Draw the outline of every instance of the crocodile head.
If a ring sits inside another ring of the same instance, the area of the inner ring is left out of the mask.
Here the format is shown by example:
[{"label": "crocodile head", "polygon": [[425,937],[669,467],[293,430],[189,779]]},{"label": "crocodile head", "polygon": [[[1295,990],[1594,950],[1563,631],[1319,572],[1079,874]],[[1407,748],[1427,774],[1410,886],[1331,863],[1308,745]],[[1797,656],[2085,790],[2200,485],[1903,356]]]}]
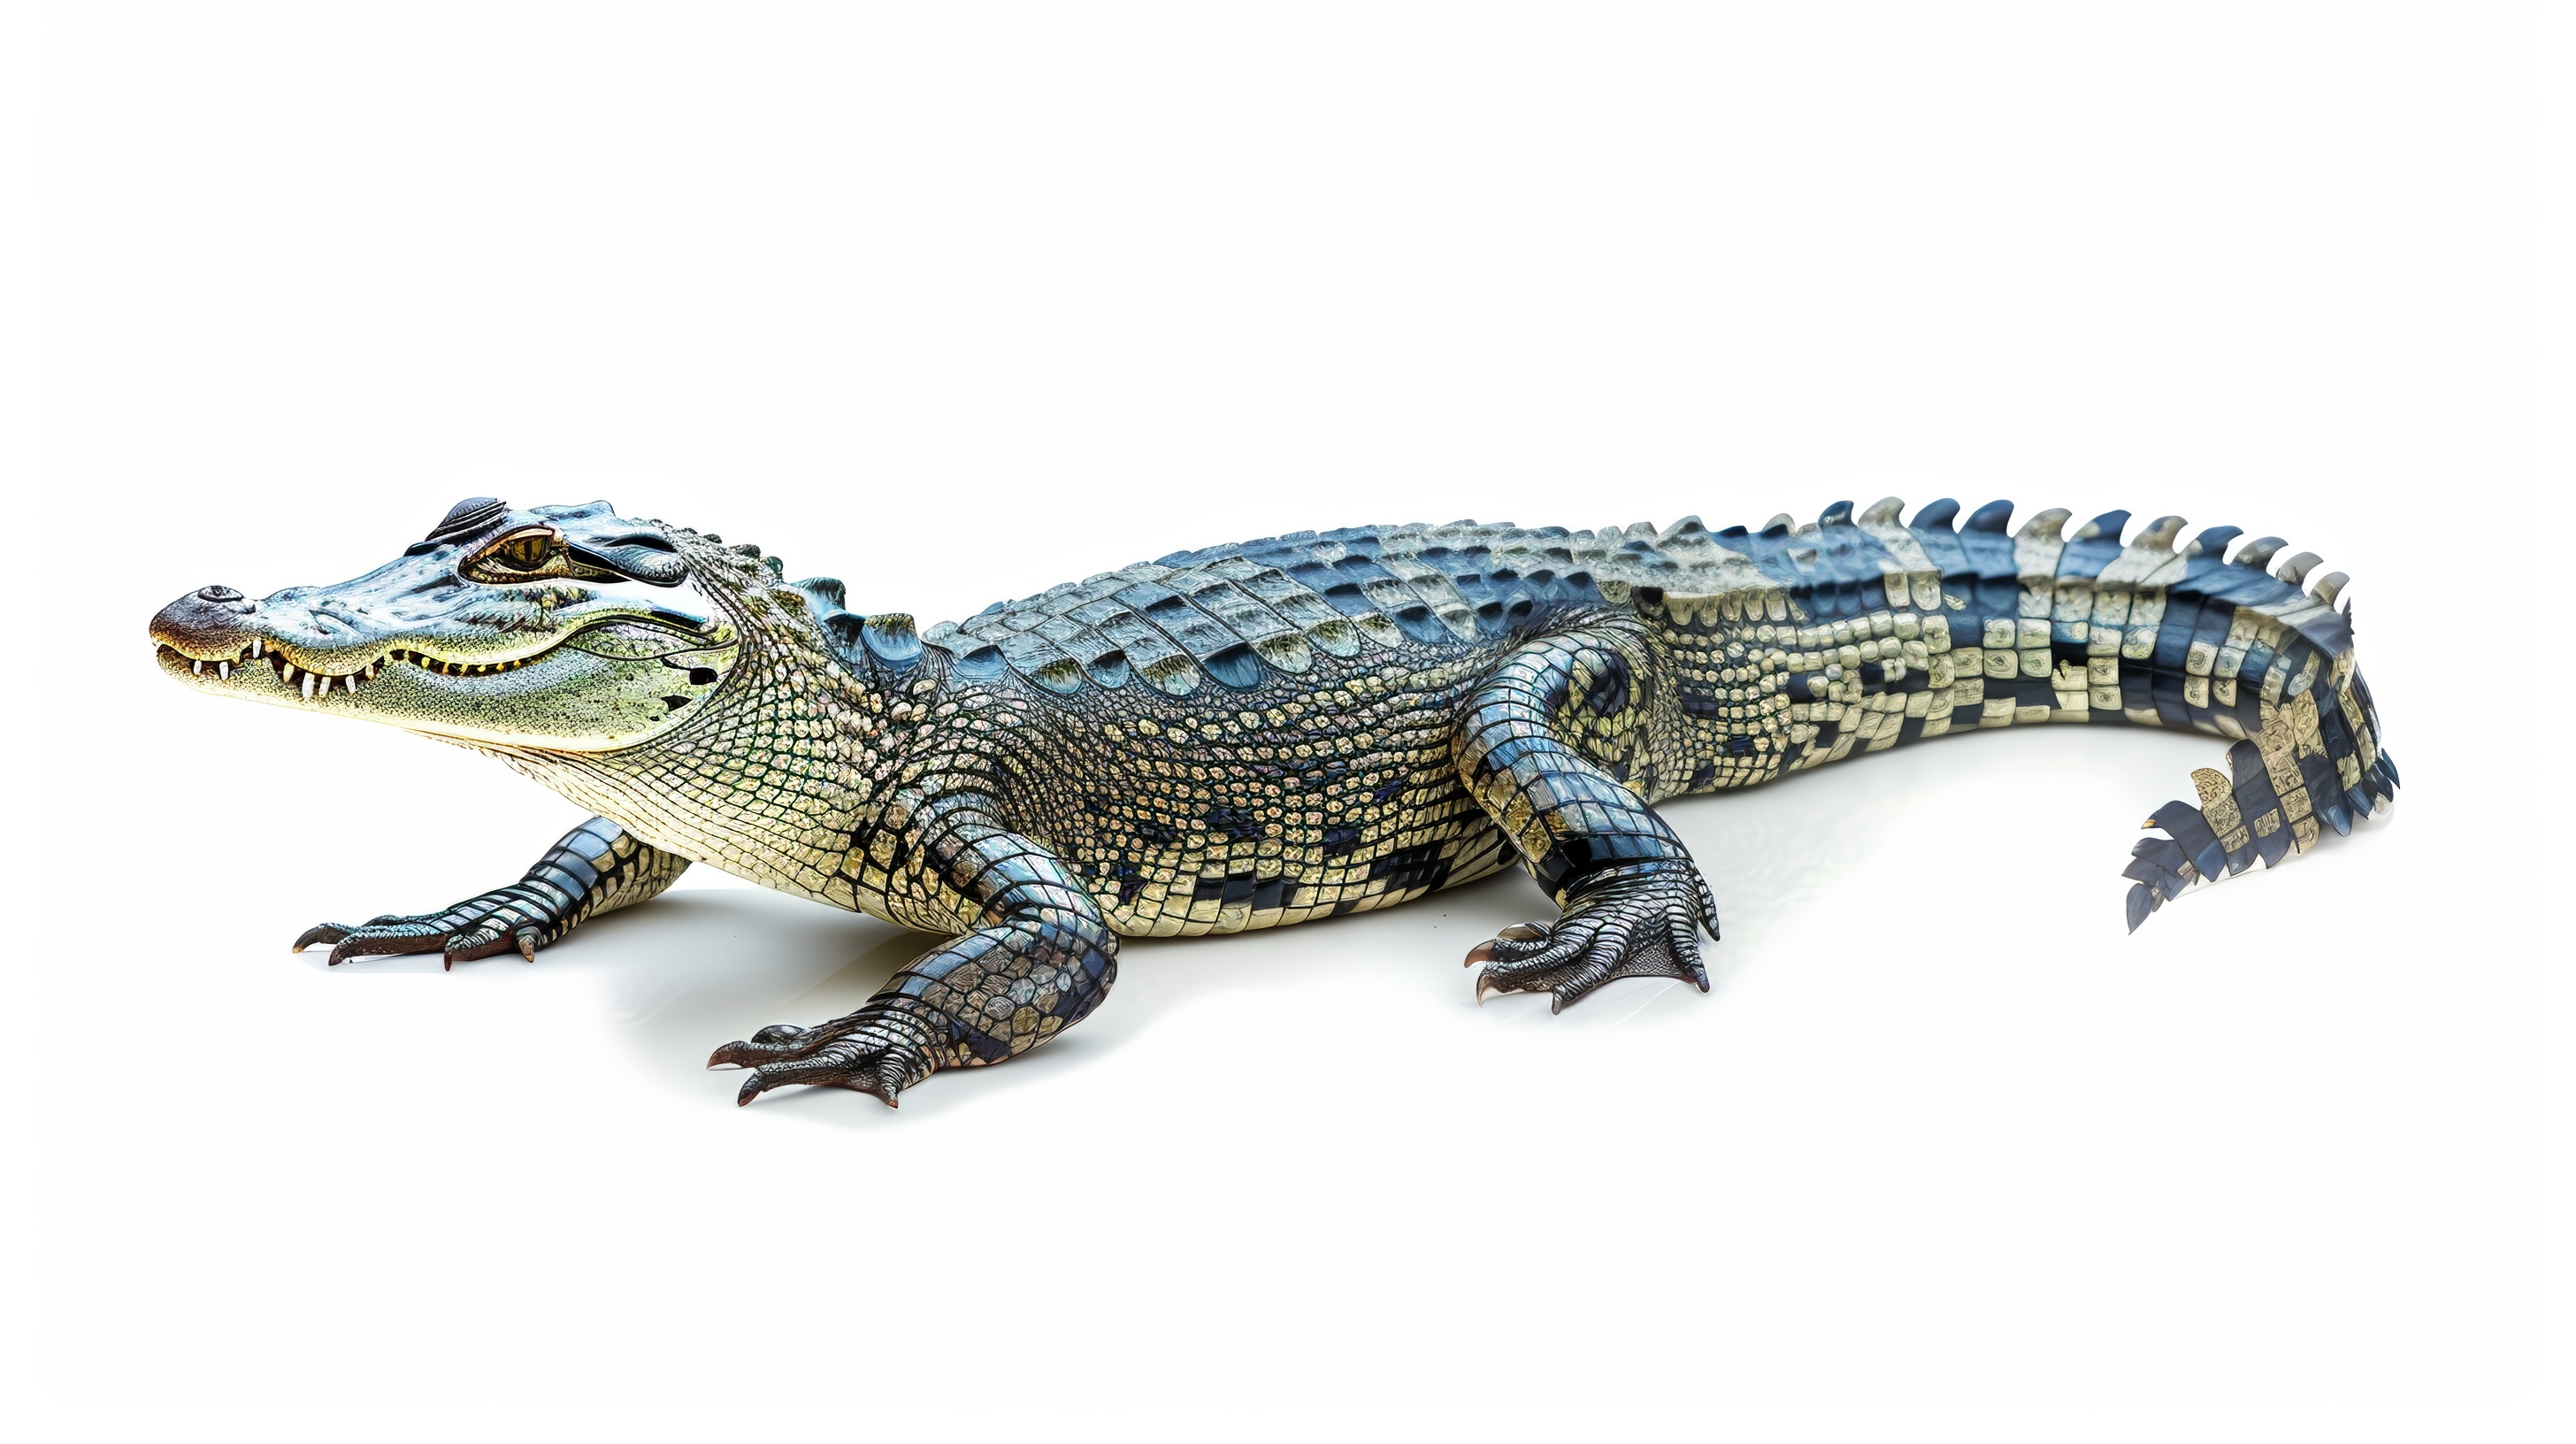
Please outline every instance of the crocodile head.
[{"label": "crocodile head", "polygon": [[739,635],[730,622],[657,599],[637,586],[672,589],[692,580],[692,568],[661,527],[618,517],[607,503],[515,510],[487,497],[460,502],[428,537],[376,570],[335,585],[287,588],[255,601],[223,585],[199,589],[166,606],[149,624],[161,668],[175,680],[209,693],[373,720],[449,739],[547,750],[598,751],[630,746],[680,724],[720,687],[739,654]]}]

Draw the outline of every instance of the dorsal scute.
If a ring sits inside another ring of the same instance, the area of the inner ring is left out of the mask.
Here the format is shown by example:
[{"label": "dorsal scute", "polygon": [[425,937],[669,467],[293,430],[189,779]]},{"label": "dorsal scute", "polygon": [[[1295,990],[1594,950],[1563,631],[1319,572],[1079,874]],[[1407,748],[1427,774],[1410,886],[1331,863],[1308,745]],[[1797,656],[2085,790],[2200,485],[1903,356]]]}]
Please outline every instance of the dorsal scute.
[{"label": "dorsal scute", "polygon": [[[1329,665],[1366,664],[1374,654],[1491,645],[1558,606],[1633,603],[1696,616],[1723,614],[1723,597],[1739,597],[1738,617],[1769,593],[1793,593],[1821,616],[1881,606],[1927,613],[1965,604],[1957,594],[2013,585],[2051,590],[2051,607],[2087,606],[2106,623],[2124,606],[2152,607],[2152,591],[2202,579],[2322,632],[2340,584],[2301,593],[2307,562],[2264,574],[2278,542],[2252,542],[2234,565],[2213,555],[2237,534],[2215,527],[2187,546],[2180,517],[2157,517],[2124,540],[2130,515],[2111,511],[2070,529],[2066,510],[2039,511],[2014,531],[2009,503],[1991,503],[1962,520],[1959,505],[1943,498],[1902,521],[1903,503],[1888,497],[1863,508],[1837,501],[1804,526],[1778,516],[1759,530],[1709,528],[1696,517],[1574,530],[1464,521],[1302,532],[1186,552],[1069,582],[934,629],[921,639],[972,663],[968,675],[1007,669],[1055,691],[1147,685],[1178,695],[1253,688]],[[800,583],[810,596],[838,604],[827,582]]]},{"label": "dorsal scute", "polygon": [[847,610],[845,585],[836,578],[812,577],[780,585],[773,593],[803,604],[829,650],[846,666],[858,673],[907,668],[920,656],[921,646],[909,614],[893,613],[860,616]]},{"label": "dorsal scute", "polygon": [[2080,527],[2072,539],[2084,541],[2106,541],[2115,545],[2120,542],[2132,514],[2125,510],[2114,510],[2100,515]]},{"label": "dorsal scute", "polygon": [[2275,536],[2266,536],[2243,542],[2229,559],[2231,565],[2257,570],[2266,570],[2272,558],[2288,544],[2285,539]]},{"label": "dorsal scute", "polygon": [[1691,595],[1780,584],[1694,517],[1662,527],[1643,522],[1584,532],[1467,521],[1302,533],[1183,552],[994,605],[968,619],[931,628],[922,640],[973,662],[969,676],[1006,668],[1052,689],[1148,684],[1181,696],[1209,687],[1241,690],[1310,671],[1322,660],[1363,661],[1373,653],[1489,644],[1560,605],[1628,601],[1636,593]]}]

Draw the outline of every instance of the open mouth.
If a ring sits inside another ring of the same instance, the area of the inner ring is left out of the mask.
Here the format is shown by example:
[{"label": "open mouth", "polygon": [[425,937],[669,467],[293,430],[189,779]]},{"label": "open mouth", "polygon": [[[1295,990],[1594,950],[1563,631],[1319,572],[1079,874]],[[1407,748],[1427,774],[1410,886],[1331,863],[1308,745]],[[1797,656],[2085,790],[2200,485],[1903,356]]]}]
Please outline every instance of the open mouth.
[{"label": "open mouth", "polygon": [[394,648],[353,671],[335,674],[315,671],[289,662],[282,653],[268,648],[262,640],[253,639],[231,659],[200,659],[164,645],[162,651],[189,661],[193,675],[204,676],[211,668],[221,680],[229,681],[236,669],[265,663],[284,686],[300,690],[306,700],[329,694],[335,687],[344,692],[354,692],[378,676],[389,663],[402,662],[445,676],[460,677],[492,675],[517,669],[545,659],[552,649],[523,658],[487,663],[458,663],[403,648]]}]

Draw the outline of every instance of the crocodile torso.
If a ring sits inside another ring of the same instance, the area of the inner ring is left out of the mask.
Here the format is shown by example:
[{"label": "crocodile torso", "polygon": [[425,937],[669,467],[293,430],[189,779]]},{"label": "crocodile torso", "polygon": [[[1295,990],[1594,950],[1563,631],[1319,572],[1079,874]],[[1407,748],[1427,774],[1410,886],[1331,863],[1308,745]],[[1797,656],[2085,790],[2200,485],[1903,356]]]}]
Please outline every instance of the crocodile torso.
[{"label": "crocodile torso", "polygon": [[[1549,991],[1561,1007],[1615,976],[1704,977],[1697,934],[1716,930],[1707,888],[1652,806],[1963,730],[2062,721],[2190,728],[2231,739],[2230,770],[2196,772],[2197,804],[2168,803],[2131,857],[2130,927],[2191,883],[2274,862],[2384,805],[2396,786],[2331,575],[2304,589],[2313,555],[2266,570],[2282,543],[2218,527],[2181,543],[2182,520],[2109,513],[2071,531],[2053,510],[2008,533],[2008,502],[1959,520],[1957,505],[1833,507],[1808,526],[1531,529],[1466,522],[1302,533],[1169,556],[1061,586],[916,635],[909,616],[852,614],[839,581],[787,581],[778,560],[681,527],[619,520],[606,505],[516,512],[477,498],[400,562],[355,583],[250,603],[218,588],[183,599],[155,620],[165,668],[221,691],[235,662],[264,700],[350,710],[486,750],[599,814],[518,883],[440,913],[313,929],[336,956],[443,948],[452,959],[544,945],[590,914],[650,896],[693,860],[812,899],[952,936],[857,1013],[814,1028],[775,1027],[716,1056],[755,1069],[741,1096],[793,1081],[895,1093],[937,1068],[995,1061],[1034,1046],[1095,1007],[1114,976],[1115,939],[1258,929],[1384,906],[1519,864],[1565,909],[1482,946],[1482,991]],[[714,610],[619,607],[581,583],[686,579]],[[451,613],[508,599],[494,663],[458,660]],[[420,695],[374,701],[389,665]],[[498,702],[476,690],[540,672]],[[434,626],[383,612],[444,607]],[[512,630],[555,632],[533,653]]]}]

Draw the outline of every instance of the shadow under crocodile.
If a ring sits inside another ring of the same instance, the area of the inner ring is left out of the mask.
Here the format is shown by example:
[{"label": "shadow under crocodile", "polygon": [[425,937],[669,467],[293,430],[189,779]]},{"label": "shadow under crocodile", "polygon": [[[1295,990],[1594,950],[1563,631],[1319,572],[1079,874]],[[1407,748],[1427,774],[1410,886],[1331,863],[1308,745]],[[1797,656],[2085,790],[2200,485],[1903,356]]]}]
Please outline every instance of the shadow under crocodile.
[{"label": "shadow under crocodile", "polygon": [[[1937,792],[1952,807],[1963,786],[1980,802],[2010,809],[2036,839],[2054,835],[2065,819],[2050,815],[2050,793],[2074,778],[2134,794],[2138,816],[2210,756],[2206,739],[2138,734],[2154,742],[2110,747],[2071,728],[2000,742],[1960,742],[1727,796],[1677,800],[1663,811],[1708,875],[1724,916],[1727,941],[1709,950],[1714,991],[1748,960],[1806,945],[1793,931],[1799,904],[1831,889],[1857,886],[1870,893],[1905,887],[1907,879],[1869,879],[1860,870],[1903,815]],[[774,1022],[812,1023],[850,1012],[938,938],[754,888],[678,889],[647,905],[597,920],[540,958],[545,965],[598,974],[606,986],[609,1013],[648,1074],[708,1100],[730,1102],[740,1074],[702,1071],[710,1050]],[[1192,1001],[1237,990],[1292,990],[1304,1007],[1347,1007],[1374,992],[1415,997],[1430,987],[1472,1012],[1471,987],[1459,963],[1468,949],[1508,924],[1553,913],[1527,879],[1514,871],[1387,910],[1290,928],[1222,937],[1127,941],[1112,997],[1077,1030],[1012,1063],[908,1093],[900,1114],[842,1089],[781,1090],[756,1105],[857,1128],[940,1112],[1078,1071]],[[1495,999],[1473,1026],[1572,1029],[1651,1026],[1704,1000],[1668,979],[1615,983],[1558,1017],[1537,996]],[[2117,937],[2119,835],[2078,839],[2101,855],[2106,943]]]}]

